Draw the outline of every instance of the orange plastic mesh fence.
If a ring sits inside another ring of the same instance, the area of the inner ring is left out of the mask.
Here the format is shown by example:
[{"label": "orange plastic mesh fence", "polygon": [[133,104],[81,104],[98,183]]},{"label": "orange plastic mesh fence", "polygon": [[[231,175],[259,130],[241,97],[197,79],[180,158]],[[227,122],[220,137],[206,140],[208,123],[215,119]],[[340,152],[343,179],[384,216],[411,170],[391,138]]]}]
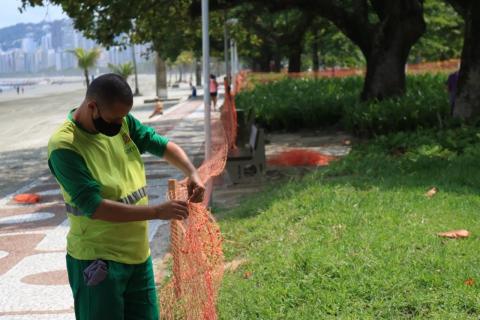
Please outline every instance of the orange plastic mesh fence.
[{"label": "orange plastic mesh fence", "polygon": [[[185,319],[189,320],[206,319],[217,319],[216,306],[216,301],[224,270],[224,259],[222,249],[222,237],[219,227],[211,213],[207,208],[212,186],[212,178],[221,174],[224,170],[229,148],[234,148],[237,128],[234,100],[227,92],[220,119],[213,119],[211,126],[212,146],[211,157],[203,162],[198,170],[201,178],[208,187],[203,204],[189,203],[189,219],[182,221],[171,221],[171,233],[172,277],[160,292],[160,301],[161,319]],[[177,182],[172,179],[169,183],[169,199],[188,200],[187,179]],[[237,79],[236,92],[246,78],[243,73],[241,79]]]},{"label": "orange plastic mesh fence", "polygon": [[[229,148],[233,149],[236,147],[237,129],[237,117],[234,96],[232,96],[229,90],[226,90],[225,95],[223,107],[221,115],[221,119],[224,129],[226,133],[227,141]],[[228,83],[226,79],[224,83],[226,89],[228,87]]]},{"label": "orange plastic mesh fence", "polygon": [[[258,82],[265,83],[278,80],[284,77],[293,78],[338,78],[354,76],[363,76],[365,73],[365,68],[326,68],[328,69],[313,72],[283,73],[265,73],[255,72],[250,74],[255,76]],[[451,59],[451,60],[417,63],[419,64],[410,64],[406,65],[406,70],[408,74],[420,74],[430,72],[430,73],[445,72],[450,72],[453,70],[458,69],[459,63],[459,59]],[[245,87],[245,80],[243,84]]]}]

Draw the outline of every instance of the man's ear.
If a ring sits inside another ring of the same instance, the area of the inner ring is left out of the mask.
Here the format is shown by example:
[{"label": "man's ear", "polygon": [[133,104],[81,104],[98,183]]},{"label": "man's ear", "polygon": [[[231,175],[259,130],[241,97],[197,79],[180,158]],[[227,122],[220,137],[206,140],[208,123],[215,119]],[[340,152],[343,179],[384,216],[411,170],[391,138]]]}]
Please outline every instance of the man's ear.
[{"label": "man's ear", "polygon": [[90,100],[88,101],[87,102],[87,107],[93,114],[94,112],[94,110],[98,108],[96,108],[97,105],[95,101],[94,100]]}]

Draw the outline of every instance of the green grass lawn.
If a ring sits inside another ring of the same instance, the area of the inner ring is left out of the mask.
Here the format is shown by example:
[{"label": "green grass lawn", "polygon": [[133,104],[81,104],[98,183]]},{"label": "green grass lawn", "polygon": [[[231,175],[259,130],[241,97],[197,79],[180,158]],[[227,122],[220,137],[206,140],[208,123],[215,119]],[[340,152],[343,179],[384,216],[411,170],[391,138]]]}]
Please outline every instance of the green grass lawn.
[{"label": "green grass lawn", "polygon": [[[221,319],[401,319],[409,318],[429,319],[478,319],[480,315],[480,196],[480,129],[459,128],[438,133],[431,131],[385,137],[355,146],[353,151],[349,156],[325,169],[321,169],[298,181],[272,186],[265,192],[245,200],[240,207],[232,210],[217,212],[225,239],[224,248],[227,261],[242,258],[248,261],[236,270],[225,273],[218,304]],[[461,228],[468,229],[473,235],[465,240],[447,240],[436,237],[437,232]],[[424,193],[433,185],[439,188],[438,194],[430,199]],[[472,287],[463,283],[469,277],[477,281]]]}]

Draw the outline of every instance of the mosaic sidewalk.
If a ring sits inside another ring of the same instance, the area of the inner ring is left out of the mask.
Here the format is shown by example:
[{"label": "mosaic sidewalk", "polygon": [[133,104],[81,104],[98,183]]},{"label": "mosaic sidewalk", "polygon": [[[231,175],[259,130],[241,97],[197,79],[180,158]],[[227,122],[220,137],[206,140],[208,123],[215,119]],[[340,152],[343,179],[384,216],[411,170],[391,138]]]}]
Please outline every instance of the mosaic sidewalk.
[{"label": "mosaic sidewalk", "polygon": [[[12,202],[13,194],[0,199],[0,320],[32,319],[69,320],[74,319],[72,297],[65,268],[65,257],[66,237],[69,227],[58,185],[50,175],[45,175],[19,190],[14,194],[35,192],[41,196],[41,202],[35,205],[18,205]],[[181,103],[170,109],[157,121],[148,124],[184,149],[191,159],[202,158],[202,146],[204,141],[203,126],[203,105],[200,99]],[[143,158],[146,166],[148,190],[151,205],[164,201],[169,178],[182,179],[182,174],[163,160],[146,154]],[[159,251],[154,249],[157,234],[165,229],[166,221],[152,221],[149,225],[149,238],[151,242],[153,259]]]}]

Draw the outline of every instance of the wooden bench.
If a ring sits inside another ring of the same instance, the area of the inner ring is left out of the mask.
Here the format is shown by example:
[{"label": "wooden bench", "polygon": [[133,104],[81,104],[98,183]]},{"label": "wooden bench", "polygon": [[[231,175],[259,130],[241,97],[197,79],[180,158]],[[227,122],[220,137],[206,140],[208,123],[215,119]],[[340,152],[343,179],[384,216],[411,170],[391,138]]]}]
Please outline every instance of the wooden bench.
[{"label": "wooden bench", "polygon": [[252,107],[247,112],[242,109],[236,109],[237,117],[237,138],[236,145],[244,145],[248,143],[250,131],[252,126],[255,122],[255,113]]},{"label": "wooden bench", "polygon": [[[253,124],[250,131],[250,137],[248,143],[245,147],[238,147],[237,149],[230,151],[227,158],[226,169],[232,182],[233,183],[237,183],[249,176],[257,177],[262,175],[265,169],[265,144],[264,131]],[[246,171],[248,171],[249,175],[245,175]]]}]

